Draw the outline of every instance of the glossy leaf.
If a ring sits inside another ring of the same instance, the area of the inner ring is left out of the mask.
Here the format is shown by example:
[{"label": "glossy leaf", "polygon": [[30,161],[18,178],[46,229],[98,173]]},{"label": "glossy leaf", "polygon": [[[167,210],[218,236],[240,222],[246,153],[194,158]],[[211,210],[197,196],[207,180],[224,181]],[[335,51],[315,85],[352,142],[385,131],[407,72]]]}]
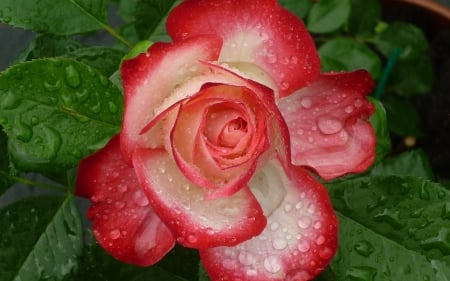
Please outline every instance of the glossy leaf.
[{"label": "glossy leaf", "polygon": [[379,162],[390,152],[391,146],[391,141],[389,133],[386,111],[383,105],[380,101],[370,97],[369,98],[373,105],[374,104],[376,109],[374,114],[371,116],[370,121],[375,131],[377,139],[376,150],[376,158],[375,162]]},{"label": "glossy leaf", "polygon": [[337,30],[343,26],[348,19],[350,15],[351,9],[351,0],[322,0],[314,3],[308,15],[306,23],[309,31],[313,33],[329,33]]},{"label": "glossy leaf", "polygon": [[420,178],[431,180],[434,180],[434,176],[431,165],[427,156],[422,150],[411,150],[413,151],[408,151],[394,157],[387,158],[382,162],[374,166],[372,170],[370,171],[370,175],[378,175],[382,176],[393,175],[397,175],[414,176]]},{"label": "glossy leaf", "polygon": [[42,59],[13,66],[0,75],[0,122],[9,138],[9,150],[15,165],[21,170],[38,172],[60,172],[77,165],[79,160],[104,146],[109,139],[120,130],[123,104],[123,96],[111,82],[92,68],[76,61],[65,59]]},{"label": "glossy leaf", "polygon": [[428,54],[425,53],[413,61],[398,61],[392,73],[387,86],[387,90],[407,98],[419,95],[430,93],[432,89],[435,76],[434,73],[434,67]]},{"label": "glossy leaf", "polygon": [[0,20],[5,23],[18,27],[37,32],[58,35],[65,35],[82,33],[97,30],[102,28],[101,23],[106,23],[107,15],[107,7],[108,1],[104,0],[1,0],[0,5],[1,14]]},{"label": "glossy leaf", "polygon": [[352,6],[351,13],[348,24],[348,29],[350,33],[359,36],[366,36],[371,34],[375,32],[375,27],[381,19],[381,5],[379,0],[352,0]]},{"label": "glossy leaf", "polygon": [[322,67],[322,71],[326,72],[331,71],[350,71],[360,69],[366,69],[371,75],[373,79],[377,79],[380,76],[382,67],[380,59],[370,48],[354,40],[346,38],[340,38],[338,37],[327,42],[319,47],[319,55],[321,59]]},{"label": "glossy leaf", "polygon": [[391,132],[399,136],[413,136],[417,137],[421,135],[420,124],[420,117],[414,105],[411,100],[400,98],[390,95],[383,99],[383,103],[385,107],[387,113],[388,123],[389,128]]},{"label": "glossy leaf", "polygon": [[399,280],[422,281],[424,280],[447,281],[450,274],[450,244],[448,238],[450,231],[450,192],[440,185],[419,178],[390,176],[392,177],[370,177],[344,181],[328,185],[331,198],[340,220],[340,250],[330,266],[337,280]]},{"label": "glossy leaf", "polygon": [[2,281],[13,280],[60,280],[67,279],[78,269],[79,259],[82,253],[83,235],[81,220],[72,196],[66,198],[52,197],[29,198],[12,204],[0,210],[0,226],[2,230],[0,234],[0,269]]},{"label": "glossy leaf", "polygon": [[304,19],[310,10],[313,4],[313,0],[278,0],[279,4],[283,6],[292,12],[298,17],[302,19]]},{"label": "glossy leaf", "polygon": [[376,36],[374,41],[375,45],[381,53],[388,57],[394,48],[399,48],[402,52],[399,59],[413,61],[419,58],[428,48],[428,42],[425,35],[422,30],[412,24],[404,22],[395,22],[387,26],[389,27]]},{"label": "glossy leaf", "polygon": [[90,66],[98,70],[106,77],[108,77],[118,70],[123,56],[125,55],[125,53],[116,49],[111,48],[107,47],[92,47],[88,48],[81,48],[65,54],[64,57],[71,58]]}]

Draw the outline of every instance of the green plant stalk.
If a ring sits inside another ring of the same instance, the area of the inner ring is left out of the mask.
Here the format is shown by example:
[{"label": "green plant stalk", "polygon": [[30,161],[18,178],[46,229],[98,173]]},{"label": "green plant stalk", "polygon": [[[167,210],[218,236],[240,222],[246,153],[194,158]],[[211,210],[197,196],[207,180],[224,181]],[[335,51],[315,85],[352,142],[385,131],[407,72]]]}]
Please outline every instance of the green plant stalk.
[{"label": "green plant stalk", "polygon": [[374,93],[374,97],[379,100],[383,97],[388,80],[401,54],[401,49],[399,48],[394,48],[391,52],[390,54],[382,75],[376,88]]}]

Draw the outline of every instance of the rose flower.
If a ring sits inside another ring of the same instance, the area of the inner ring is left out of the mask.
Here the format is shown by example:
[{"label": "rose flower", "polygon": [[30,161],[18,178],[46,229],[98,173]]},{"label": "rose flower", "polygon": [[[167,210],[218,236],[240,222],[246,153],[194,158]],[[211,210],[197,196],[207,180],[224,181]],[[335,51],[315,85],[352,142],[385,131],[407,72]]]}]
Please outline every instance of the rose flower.
[{"label": "rose flower", "polygon": [[121,72],[125,94],[125,110],[121,134],[113,138],[105,148],[80,162],[77,181],[77,194],[90,198],[92,205],[87,214],[93,222],[93,232],[98,242],[114,257],[125,262],[143,266],[152,265],[161,259],[176,243],[199,250],[203,265],[212,280],[310,280],[327,266],[337,250],[338,224],[326,190],[309,172],[313,172],[328,180],[348,173],[364,171],[374,161],[375,137],[368,119],[375,109],[365,98],[374,85],[367,71],[321,74],[319,60],[314,44],[303,23],[274,0],[185,0],[170,13],[166,26],[173,43],[156,42],[143,54],[123,62]]}]

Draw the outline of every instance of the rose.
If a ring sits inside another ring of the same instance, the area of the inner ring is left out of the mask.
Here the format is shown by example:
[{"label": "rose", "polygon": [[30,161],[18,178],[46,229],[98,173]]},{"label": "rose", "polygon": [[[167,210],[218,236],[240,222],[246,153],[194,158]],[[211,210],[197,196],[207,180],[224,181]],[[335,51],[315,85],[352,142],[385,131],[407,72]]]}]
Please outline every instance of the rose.
[{"label": "rose", "polygon": [[155,43],[145,53],[123,63],[121,71],[125,95],[125,114],[120,137],[114,137],[106,147],[80,162],[77,180],[77,194],[91,198],[92,204],[88,212],[96,239],[113,256],[123,261],[143,266],[155,264],[177,243],[199,249],[202,261],[212,280],[308,280],[314,277],[329,263],[337,248],[337,221],[325,189],[302,167],[307,166],[326,179],[366,169],[374,159],[375,134],[367,120],[374,108],[364,97],[374,85],[366,71],[346,73],[320,74],[320,65],[314,45],[303,24],[295,17],[272,0],[254,2],[250,0],[215,1],[185,0],[168,16],[167,29],[174,43]]}]

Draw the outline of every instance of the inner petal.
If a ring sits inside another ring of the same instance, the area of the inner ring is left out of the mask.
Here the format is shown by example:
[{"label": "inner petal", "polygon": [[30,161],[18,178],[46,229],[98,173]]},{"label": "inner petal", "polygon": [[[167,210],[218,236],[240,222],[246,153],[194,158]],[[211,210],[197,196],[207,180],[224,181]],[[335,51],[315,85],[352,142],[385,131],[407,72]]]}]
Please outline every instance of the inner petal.
[{"label": "inner petal", "polygon": [[237,118],[232,120],[223,128],[219,137],[219,144],[224,146],[227,147],[235,147],[243,137],[247,134],[248,130],[246,121],[240,117]]}]

